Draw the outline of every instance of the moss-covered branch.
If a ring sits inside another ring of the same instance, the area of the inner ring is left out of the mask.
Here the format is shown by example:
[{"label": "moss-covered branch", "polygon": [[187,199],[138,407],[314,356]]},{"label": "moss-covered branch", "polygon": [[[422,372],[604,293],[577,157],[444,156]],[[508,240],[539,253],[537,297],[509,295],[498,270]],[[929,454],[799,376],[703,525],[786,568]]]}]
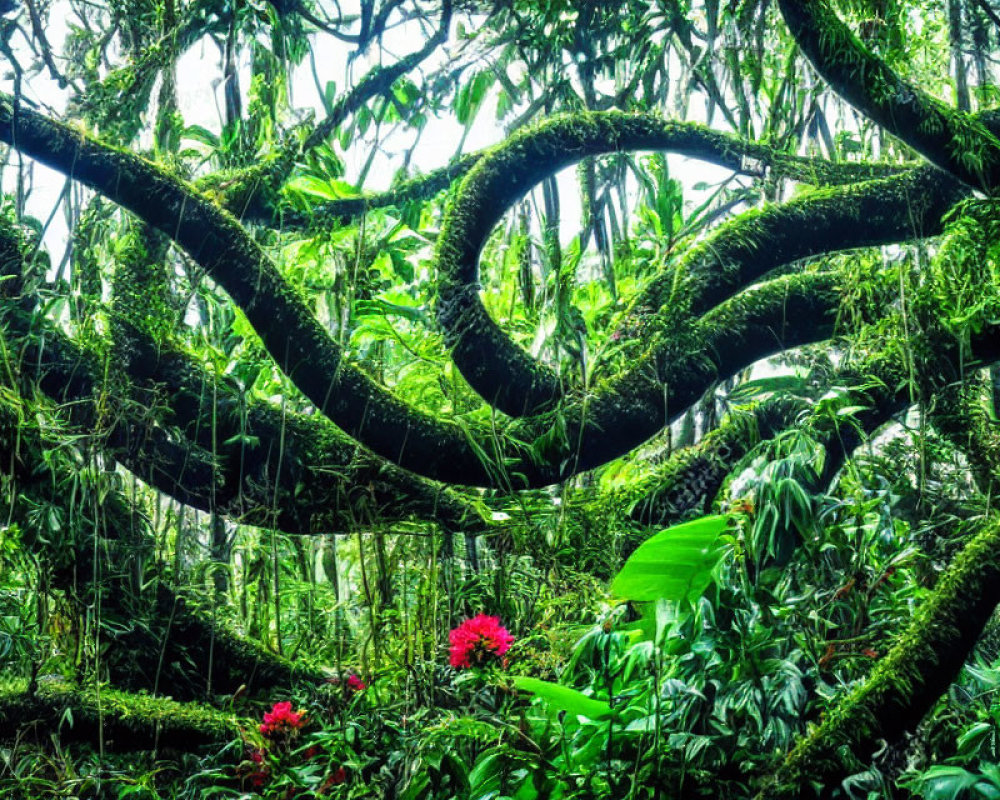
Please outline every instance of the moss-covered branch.
[{"label": "moss-covered branch", "polygon": [[104,194],[174,240],[228,292],[243,311],[282,370],[315,405],[349,435],[400,466],[447,481],[492,484],[491,470],[481,457],[486,448],[473,446],[466,431],[459,425],[413,409],[343,358],[343,351],[311,313],[306,302],[284,280],[274,264],[234,218],[192,188],[137,155],[111,148],[4,97],[0,114],[0,140]]},{"label": "moss-covered branch", "polygon": [[146,482],[184,504],[204,509],[216,480],[216,463],[212,453],[177,435],[177,431],[160,425],[152,408],[146,405],[150,397],[130,396],[117,397],[105,390],[103,356],[75,345],[62,332],[48,326],[11,330],[3,344],[8,353],[17,353],[19,361],[10,365],[19,373],[19,382],[35,383],[41,392],[57,402],[66,404],[67,420],[79,434],[100,436],[102,450]]},{"label": "moss-covered branch", "polygon": [[827,412],[808,413],[810,404],[802,398],[775,396],[729,414],[697,444],[679,449],[640,482],[630,488],[626,499],[631,509],[630,517],[643,524],[662,527],[676,524],[696,513],[705,513],[735,467],[756,445],[798,425],[821,443],[826,453],[816,489],[827,486],[853,450],[862,443],[864,436],[872,433],[908,405],[909,393],[907,384],[896,382],[891,390],[885,383],[865,393],[866,408],[849,417],[836,417]]},{"label": "moss-covered branch", "polygon": [[972,538],[941,577],[931,596],[924,602],[903,634],[864,683],[844,697],[827,713],[825,719],[794,748],[780,768],[767,781],[757,798],[804,797],[820,794],[854,772],[869,759],[879,740],[893,741],[906,731],[912,730],[956,677],[1000,599],[1000,524],[994,521]]},{"label": "moss-covered branch", "polygon": [[[984,402],[983,385],[973,366],[993,363],[1000,355],[1000,326],[986,326],[976,335],[964,357],[958,341],[931,319],[902,346],[905,340],[899,314],[858,332],[852,343],[857,355],[849,356],[829,380],[834,385],[865,387],[852,392],[857,411],[846,417],[822,408],[808,413],[810,402],[793,396],[778,395],[729,414],[696,445],[679,449],[621,498],[632,508],[632,518],[652,526],[678,523],[687,514],[707,508],[736,464],[757,444],[797,425],[824,446],[826,455],[816,489],[823,491],[849,456],[869,435],[918,399],[926,404],[931,419],[941,432],[970,457],[970,467],[985,492],[996,493],[1000,472],[996,457],[1000,447]],[[887,339],[895,340],[897,346],[889,346]]]},{"label": "moss-covered branch", "polygon": [[818,71],[834,90],[864,114],[922,154],[931,162],[972,187],[991,193],[1000,185],[1000,140],[975,116],[952,108],[903,80],[865,46],[838,17],[826,0],[780,0],[779,6],[792,34]]},{"label": "moss-covered branch", "polygon": [[[279,221],[283,229],[343,224],[359,217],[369,210],[402,204],[430,197],[462,178],[490,151],[477,151],[460,157],[452,163],[406,181],[387,191],[344,198],[318,205],[307,214],[282,206],[271,211],[269,217],[261,216],[259,221]],[[724,165],[739,173],[758,176],[772,174],[816,185],[839,185],[888,176],[905,171],[905,167],[873,163],[838,163],[789,155],[765,146],[729,137],[736,149],[745,153],[742,158],[734,158],[729,154],[720,154]],[[243,219],[249,219],[241,204],[237,207],[227,203],[227,207]],[[711,154],[707,148],[701,155],[711,161]],[[728,138],[723,134],[711,132],[714,137]]]},{"label": "moss-covered branch", "polygon": [[729,221],[683,255],[677,264],[658,273],[638,295],[624,323],[677,305],[699,315],[772,270],[815,255],[927,238],[943,232],[942,219],[951,208],[970,193],[958,182],[942,174],[939,170],[925,166],[895,176],[869,180],[846,186],[804,192],[786,203],[750,210]]},{"label": "moss-covered branch", "polygon": [[[478,257],[490,232],[505,211],[536,183],[584,157],[625,150],[667,150],[719,164],[738,172],[770,170],[784,177],[819,184],[852,182],[900,171],[885,165],[847,165],[790,156],[765,145],[759,145],[691,123],[666,120],[655,115],[596,112],[552,119],[514,136],[484,157],[467,176],[446,216],[438,246],[439,279],[437,313],[456,364],[470,384],[488,403],[512,416],[532,415],[551,407],[563,394],[559,376],[513,343],[488,314],[478,294]],[[691,311],[701,313],[772,268],[819,252],[880,244],[919,235],[901,203],[922,204],[924,198],[934,198],[930,212],[916,211],[915,219],[934,233],[936,220],[961,195],[924,171],[815,196],[741,217],[686,257],[680,269],[694,273],[699,285],[689,291],[704,301]],[[654,284],[638,306],[644,312],[657,314],[666,301],[662,286],[675,284],[676,271],[670,270],[669,277]]]},{"label": "moss-covered branch", "polygon": [[[156,342],[151,334],[117,315],[114,327],[126,341],[127,354],[118,361],[130,369],[115,386],[117,414],[104,416],[106,452],[139,477],[184,504],[206,511],[214,510],[236,521],[301,534],[356,530],[377,521],[415,519],[437,522],[450,531],[483,524],[473,505],[448,488],[422,480],[362,450],[323,417],[286,411],[246,395],[229,377],[211,374],[194,355],[166,341]],[[20,355],[15,371],[23,380],[34,381],[54,401],[67,404],[69,417],[80,430],[95,430],[106,407],[106,356],[77,344],[57,330],[13,312],[8,315],[8,341]],[[0,256],[5,274],[14,275],[20,270],[20,244],[12,227],[0,225]],[[22,298],[10,297],[8,303],[15,306]]]},{"label": "moss-covered branch", "polygon": [[342,225],[360,217],[370,210],[392,206],[398,207],[413,201],[429,198],[446,189],[454,182],[468,173],[484,154],[480,151],[467,154],[447,165],[400,183],[396,187],[383,192],[347,197],[318,205],[307,214],[282,206],[274,216],[283,230],[298,228],[318,228],[334,225]]},{"label": "moss-covered branch", "polygon": [[734,467],[758,442],[767,440],[793,425],[797,417],[809,407],[804,399],[792,397],[774,397],[731,412],[696,444],[676,450],[645,477],[629,487],[625,499],[630,509],[629,515],[639,523],[652,526],[666,527],[680,522],[694,514],[708,513],[712,502]]},{"label": "moss-covered branch", "polygon": [[[244,395],[229,377],[212,375],[192,354],[164,345],[157,346],[150,335],[118,318],[117,327],[130,333],[128,362],[132,370],[118,388],[117,413],[103,416],[104,451],[152,485],[185,504],[206,511],[214,509],[240,522],[275,527],[293,534],[352,530],[376,518],[437,520],[450,529],[475,521],[468,505],[444,487],[433,486],[367,454],[323,418],[286,412]],[[54,401],[65,404],[70,418],[81,431],[97,431],[102,418],[98,407],[105,402],[106,356],[69,340],[63,333],[8,308],[8,350],[20,355],[11,372],[26,381],[35,381]],[[15,275],[20,269],[20,245],[12,228],[0,229],[0,258],[4,259],[4,274]],[[6,301],[13,306],[30,299],[14,295]],[[14,283],[7,281],[3,287],[13,291]]]},{"label": "moss-covered branch", "polygon": [[[788,283],[732,300],[705,324],[693,324],[668,306],[660,335],[630,373],[552,414],[501,430],[469,428],[413,410],[343,358],[343,353],[257,245],[237,222],[214,204],[145,160],[106,146],[7,100],[0,121],[0,139],[93,187],[134,212],[182,245],[233,297],[247,315],[278,364],[312,402],[350,436],[399,465],[434,479],[460,484],[504,487],[545,485],[606,462],[647,439],[699,397],[715,377],[728,374],[782,348],[819,340],[830,334],[837,294],[830,285],[809,295],[812,277],[799,285]],[[929,212],[926,203],[895,209],[903,219]],[[934,230],[932,215],[915,229]],[[842,231],[846,242],[863,227]],[[892,196],[885,201],[891,208],[900,198]]]},{"label": "moss-covered branch", "polygon": [[244,686],[250,692],[264,691],[276,687],[289,687],[298,682],[319,685],[327,677],[320,670],[307,663],[291,660],[269,650],[259,643],[241,636],[223,624],[212,620],[208,612],[195,608],[185,597],[162,585],[149,601],[133,603],[131,608],[122,606],[121,598],[108,597],[103,606],[106,614],[124,614],[123,620],[131,622],[109,640],[113,646],[106,657],[109,678],[117,688],[150,692],[155,688],[160,694],[183,700],[204,699],[210,695],[233,695]]},{"label": "moss-covered branch", "polygon": [[62,683],[43,684],[34,692],[28,692],[25,684],[9,683],[0,687],[0,738],[8,742],[32,740],[48,745],[54,732],[58,732],[61,743],[80,741],[95,745],[100,741],[106,750],[128,752],[147,749],[169,748],[184,751],[224,743],[240,736],[240,727],[235,716],[201,705],[104,688],[77,689]]},{"label": "moss-covered branch", "polygon": [[749,364],[786,349],[829,338],[834,333],[841,294],[838,277],[827,272],[785,276],[757,286],[735,296],[698,320],[678,319],[666,345],[653,345],[626,376],[597,388],[579,407],[555,416],[553,429],[537,432],[538,419],[530,418],[512,429],[518,438],[532,437],[543,461],[559,463],[565,476],[591,469],[643,443],[699,400],[709,386],[731,376]]},{"label": "moss-covered branch", "polygon": [[[136,394],[170,398],[162,422],[178,427],[186,440],[215,455],[218,466],[213,508],[235,521],[302,534],[350,531],[393,520],[421,520],[435,522],[451,532],[479,528],[484,524],[473,503],[447,487],[422,479],[366,452],[323,417],[284,410],[242,392],[231,377],[209,373],[194,355],[169,340],[157,342],[145,332],[129,326],[130,374]],[[194,505],[207,511],[212,498],[202,496]]]},{"label": "moss-covered branch", "polygon": [[1000,440],[990,406],[990,383],[979,375],[972,375],[968,380],[951,384],[936,394],[929,410],[929,419],[939,433],[967,456],[971,473],[979,489],[984,495],[995,497],[1000,493]]}]

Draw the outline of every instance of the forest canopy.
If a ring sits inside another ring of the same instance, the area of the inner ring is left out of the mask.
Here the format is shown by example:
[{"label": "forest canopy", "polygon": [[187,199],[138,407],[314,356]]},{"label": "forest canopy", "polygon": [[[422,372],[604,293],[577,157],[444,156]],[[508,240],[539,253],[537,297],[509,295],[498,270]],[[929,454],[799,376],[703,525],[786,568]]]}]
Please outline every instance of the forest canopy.
[{"label": "forest canopy", "polygon": [[0,14],[0,793],[14,797],[398,797],[403,798],[1000,797],[1000,518],[1000,238],[1000,6],[985,0],[660,0],[653,2],[419,0],[3,0]]}]

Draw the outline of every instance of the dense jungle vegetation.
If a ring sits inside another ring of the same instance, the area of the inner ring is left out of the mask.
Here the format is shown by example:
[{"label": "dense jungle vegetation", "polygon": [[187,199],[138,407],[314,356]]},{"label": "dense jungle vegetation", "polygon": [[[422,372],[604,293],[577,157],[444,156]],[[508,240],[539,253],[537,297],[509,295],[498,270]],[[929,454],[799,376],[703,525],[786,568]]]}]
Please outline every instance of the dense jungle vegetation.
[{"label": "dense jungle vegetation", "polygon": [[0,796],[15,798],[752,798],[1000,798],[1000,434],[1000,36],[1000,4],[987,0],[423,0],[0,0]]}]

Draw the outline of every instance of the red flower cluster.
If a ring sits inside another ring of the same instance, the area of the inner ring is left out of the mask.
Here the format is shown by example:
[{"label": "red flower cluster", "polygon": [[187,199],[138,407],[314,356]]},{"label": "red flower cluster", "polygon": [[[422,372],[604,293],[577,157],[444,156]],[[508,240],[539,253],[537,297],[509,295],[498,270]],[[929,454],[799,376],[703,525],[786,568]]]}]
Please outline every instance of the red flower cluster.
[{"label": "red flower cluster", "polygon": [[275,703],[271,711],[264,714],[263,722],[259,727],[260,733],[267,738],[277,738],[302,727],[304,723],[303,712],[294,712],[289,701]]},{"label": "red flower cluster", "polygon": [[353,694],[363,691],[368,688],[367,684],[357,673],[351,672],[347,677],[343,684],[339,676],[334,676],[326,679],[326,683],[335,686],[344,686],[349,693]]},{"label": "red flower cluster", "polygon": [[[237,776],[241,779],[244,788],[259,790],[271,783],[275,776],[272,767],[283,772],[290,765],[289,756],[299,756],[304,762],[324,757],[323,749],[314,743],[302,751],[292,749],[300,730],[308,721],[305,716],[305,711],[294,711],[291,702],[275,702],[269,712],[265,713],[259,728],[261,734],[269,740],[267,747],[248,749],[245,759],[236,769]],[[328,772],[322,784],[314,790],[314,795],[327,795],[335,786],[347,782],[349,776],[346,768],[342,765],[332,772]],[[358,675],[351,675],[345,685],[353,691],[360,691],[367,687]],[[288,800],[300,792],[295,786],[288,786],[281,796],[282,800]]]},{"label": "red flower cluster", "polygon": [[504,655],[515,638],[500,623],[499,617],[478,614],[471,619],[465,621],[450,632],[450,665],[457,668],[464,667],[481,666]]},{"label": "red flower cluster", "polygon": [[353,692],[359,692],[366,689],[367,685],[362,678],[355,673],[351,673],[348,677],[346,683],[348,689]]}]

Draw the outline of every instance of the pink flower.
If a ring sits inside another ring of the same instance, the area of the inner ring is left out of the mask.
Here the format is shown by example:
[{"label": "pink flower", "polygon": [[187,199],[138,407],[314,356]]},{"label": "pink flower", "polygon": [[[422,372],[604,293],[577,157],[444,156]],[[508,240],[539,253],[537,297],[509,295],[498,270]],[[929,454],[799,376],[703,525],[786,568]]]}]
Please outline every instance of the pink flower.
[{"label": "pink flower", "polygon": [[456,668],[478,666],[501,657],[507,652],[514,638],[500,623],[499,617],[478,614],[471,619],[465,621],[450,632],[450,665]]},{"label": "pink flower", "polygon": [[367,684],[355,673],[351,673],[348,677],[346,683],[348,689],[353,692],[359,692],[364,690],[367,688]]},{"label": "pink flower", "polygon": [[289,701],[274,703],[271,711],[264,714],[262,723],[259,727],[260,733],[266,737],[273,738],[300,728],[304,725],[303,712],[294,712]]}]

